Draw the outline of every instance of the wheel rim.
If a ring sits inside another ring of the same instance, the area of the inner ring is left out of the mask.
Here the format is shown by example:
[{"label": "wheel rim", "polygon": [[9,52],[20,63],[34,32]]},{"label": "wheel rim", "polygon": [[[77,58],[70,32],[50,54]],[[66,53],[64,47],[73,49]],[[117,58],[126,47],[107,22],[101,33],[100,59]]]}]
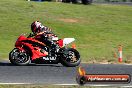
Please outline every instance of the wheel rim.
[{"label": "wheel rim", "polygon": [[66,61],[72,63],[74,63],[78,61],[80,59],[78,58],[77,57],[76,53],[72,51],[68,51],[68,54],[64,57],[66,57]]},{"label": "wheel rim", "polygon": [[16,63],[24,63],[28,61],[28,55],[24,52],[22,52],[16,49],[17,50],[14,50],[12,54],[12,58],[15,62]]}]

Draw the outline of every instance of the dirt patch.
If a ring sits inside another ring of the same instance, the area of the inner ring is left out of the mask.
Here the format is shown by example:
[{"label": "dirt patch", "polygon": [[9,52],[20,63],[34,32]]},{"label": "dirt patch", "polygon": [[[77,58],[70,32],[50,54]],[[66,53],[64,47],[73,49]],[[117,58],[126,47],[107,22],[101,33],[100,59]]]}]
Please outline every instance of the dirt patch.
[{"label": "dirt patch", "polygon": [[76,19],[68,19],[60,18],[62,19],[58,19],[61,21],[71,23],[77,23],[79,21]]}]

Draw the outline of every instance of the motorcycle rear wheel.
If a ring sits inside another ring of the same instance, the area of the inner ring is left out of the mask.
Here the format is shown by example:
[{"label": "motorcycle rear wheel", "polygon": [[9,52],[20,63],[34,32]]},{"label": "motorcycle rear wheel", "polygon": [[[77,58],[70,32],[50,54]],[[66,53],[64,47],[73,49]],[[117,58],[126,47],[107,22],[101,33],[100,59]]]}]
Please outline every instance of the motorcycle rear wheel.
[{"label": "motorcycle rear wheel", "polygon": [[79,52],[75,49],[71,48],[69,48],[65,50],[63,55],[60,60],[61,64],[68,67],[74,67],[79,65],[81,61]]},{"label": "motorcycle rear wheel", "polygon": [[28,65],[29,65],[30,61],[31,63],[30,57],[26,52],[22,52],[18,50],[20,49],[14,48],[9,54],[9,59],[12,64],[17,65],[23,66]]}]

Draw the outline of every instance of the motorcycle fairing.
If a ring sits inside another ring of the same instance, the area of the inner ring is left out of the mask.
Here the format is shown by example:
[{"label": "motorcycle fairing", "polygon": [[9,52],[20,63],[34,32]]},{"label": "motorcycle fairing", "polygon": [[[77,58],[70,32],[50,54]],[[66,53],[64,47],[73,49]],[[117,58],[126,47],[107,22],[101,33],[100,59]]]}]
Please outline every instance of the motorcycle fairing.
[{"label": "motorcycle fairing", "polygon": [[[43,47],[46,46],[44,43],[38,41],[33,39],[34,38],[30,38],[28,39],[24,38],[24,36],[20,36],[17,41],[15,45],[16,47],[17,48],[21,50],[22,50],[26,51],[27,49],[31,51],[32,53],[31,59],[34,60],[34,59],[42,57],[47,56],[47,53],[44,53],[40,52],[41,48],[39,46]],[[23,41],[21,43],[18,41]],[[25,41],[25,39],[26,39],[26,40]],[[22,45],[24,46],[21,46]]]}]

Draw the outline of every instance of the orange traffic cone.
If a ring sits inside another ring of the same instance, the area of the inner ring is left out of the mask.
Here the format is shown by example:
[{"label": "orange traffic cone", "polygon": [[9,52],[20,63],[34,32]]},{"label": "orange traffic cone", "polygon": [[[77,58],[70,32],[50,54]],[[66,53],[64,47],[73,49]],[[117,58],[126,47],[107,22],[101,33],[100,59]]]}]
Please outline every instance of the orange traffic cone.
[{"label": "orange traffic cone", "polygon": [[122,47],[123,46],[119,45],[118,50],[119,55],[118,60],[118,62],[122,62]]},{"label": "orange traffic cone", "polygon": [[72,47],[74,49],[76,49],[76,46],[73,42]]}]

